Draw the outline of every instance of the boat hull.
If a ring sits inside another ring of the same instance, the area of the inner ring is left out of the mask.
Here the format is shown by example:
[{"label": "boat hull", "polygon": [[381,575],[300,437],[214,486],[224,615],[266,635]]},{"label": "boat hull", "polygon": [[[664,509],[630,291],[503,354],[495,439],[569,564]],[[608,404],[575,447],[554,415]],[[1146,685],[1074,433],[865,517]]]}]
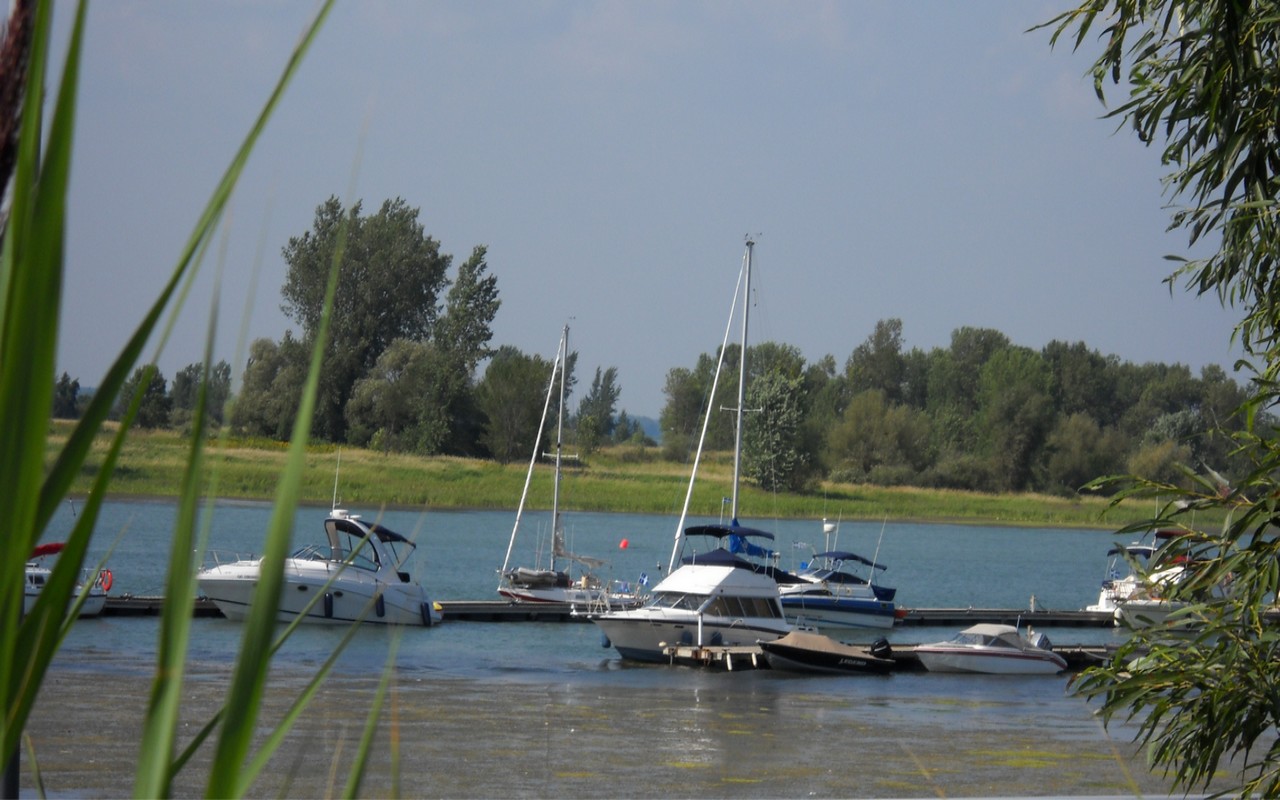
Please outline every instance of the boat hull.
[{"label": "boat hull", "polygon": [[999,652],[983,650],[954,648],[936,645],[928,646],[923,645],[915,647],[915,652],[922,665],[930,672],[995,674],[1056,674],[1066,669],[1067,665],[1062,657],[1050,651],[1036,652]]},{"label": "boat hull", "polygon": [[606,646],[612,645],[624,659],[664,663],[670,660],[667,648],[679,645],[708,646],[753,646],[759,641],[778,638],[789,632],[789,626],[781,619],[756,619],[704,617],[700,622],[695,613],[678,613],[652,609],[636,609],[592,618],[606,638]]},{"label": "boat hull", "polygon": [[[353,623],[429,626],[441,621],[441,615],[420,585],[386,583],[377,581],[355,569],[343,570],[338,579],[330,583],[334,572],[321,566],[317,569],[314,562],[297,562],[289,558],[285,568],[285,580],[276,619],[287,622],[303,615],[305,622],[328,623]],[[228,619],[239,621],[246,618],[252,605],[254,590],[258,581],[260,563],[255,560],[222,565],[201,572],[198,581],[201,592],[211,600]]]},{"label": "boat hull", "polygon": [[835,630],[864,628],[887,629],[892,628],[896,619],[896,610],[893,603],[867,599],[817,595],[789,595],[784,593],[781,598],[783,608],[788,617],[798,624],[816,627],[823,630]]},{"label": "boat hull", "polygon": [[817,634],[794,631],[786,636],[772,641],[760,641],[759,645],[770,668],[782,670],[836,674],[862,673],[887,674],[895,667],[895,660],[891,657],[879,657],[872,654],[869,648],[845,644]]}]

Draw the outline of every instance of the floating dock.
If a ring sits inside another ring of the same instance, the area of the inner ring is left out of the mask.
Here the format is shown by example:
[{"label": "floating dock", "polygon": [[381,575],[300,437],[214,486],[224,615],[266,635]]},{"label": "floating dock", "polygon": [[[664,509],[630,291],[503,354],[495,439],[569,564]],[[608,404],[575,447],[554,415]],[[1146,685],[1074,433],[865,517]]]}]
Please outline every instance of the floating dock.
[{"label": "floating dock", "polygon": [[[1106,612],[982,608],[961,608],[909,609],[896,621],[898,626],[966,627],[977,623],[990,623],[1044,627],[1113,627],[1115,623],[1112,613]],[[591,614],[598,613],[604,609],[564,603],[542,602],[518,602],[503,600],[455,600],[438,602],[445,620],[492,622],[588,622]],[[103,613],[112,616],[156,616],[162,612],[163,597],[125,595],[108,597]],[[217,617],[222,615],[214,604],[205,598],[197,598],[193,613],[199,617]]]},{"label": "floating dock", "polygon": [[[966,627],[980,622],[1042,627],[1112,627],[1115,623],[1112,614],[1103,612],[980,608],[948,608],[944,609],[910,609],[897,621],[899,626]],[[438,601],[445,621],[500,622],[589,622],[591,614],[601,610],[561,603],[519,602],[500,600],[477,601]],[[755,669],[765,665],[762,651],[756,646],[705,646],[679,645],[667,648],[667,656],[675,663],[730,670]],[[108,597],[103,616],[159,616],[163,610],[163,597],[120,595]],[[1071,671],[1078,671],[1105,661],[1109,654],[1105,646],[1055,646],[1054,650],[1065,658]],[[921,671],[923,667],[909,645],[899,645],[892,653],[897,671]],[[222,617],[221,611],[205,597],[195,600],[194,613],[196,617]],[[867,636],[877,635],[875,629],[867,628]]]}]

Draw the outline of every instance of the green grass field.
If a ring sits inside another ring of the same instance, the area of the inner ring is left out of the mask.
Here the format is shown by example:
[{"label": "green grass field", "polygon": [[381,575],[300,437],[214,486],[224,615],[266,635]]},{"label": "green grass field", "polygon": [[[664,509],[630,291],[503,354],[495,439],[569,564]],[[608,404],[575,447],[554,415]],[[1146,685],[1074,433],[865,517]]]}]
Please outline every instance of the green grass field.
[{"label": "green grass field", "polygon": [[[774,494],[744,485],[739,502],[744,518],[806,518],[877,519],[1108,528],[1150,515],[1155,508],[1120,507],[1109,511],[1104,497],[1069,498],[1030,494],[998,494],[826,483],[808,494]],[[333,501],[336,470],[338,499],[344,506],[452,509],[514,509],[519,501],[528,462],[503,465],[487,461],[449,457],[422,457],[319,444],[309,447],[302,495],[306,503],[328,505]],[[568,462],[562,485],[562,509],[628,513],[678,513],[688,486],[690,465],[661,460],[656,449],[621,446],[594,453],[579,463]],[[286,446],[273,441],[226,438],[212,441],[209,450],[212,478],[205,493],[221,498],[270,499],[285,461]],[[183,436],[171,431],[134,431],[130,435],[111,485],[114,496],[176,497],[188,446]],[[705,454],[690,510],[694,515],[719,516],[722,499],[731,492],[731,453]],[[540,464],[530,489],[530,508],[548,508],[552,502],[551,467]],[[114,430],[105,430],[72,490],[81,494],[87,492]],[[56,422],[51,426],[48,447],[50,457],[67,437],[71,423]]]}]

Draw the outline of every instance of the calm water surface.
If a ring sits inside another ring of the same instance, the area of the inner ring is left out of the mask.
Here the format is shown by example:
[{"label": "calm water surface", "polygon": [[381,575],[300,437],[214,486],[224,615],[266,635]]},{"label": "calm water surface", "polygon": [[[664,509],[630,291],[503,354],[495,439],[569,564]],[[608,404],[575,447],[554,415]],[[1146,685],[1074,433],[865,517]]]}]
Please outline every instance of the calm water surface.
[{"label": "calm water surface", "polygon": [[[622,662],[591,624],[447,622],[433,629],[362,629],[281,758],[301,767],[272,771],[259,785],[263,792],[308,796],[332,792],[325,779],[351,750],[394,637],[399,637],[392,719],[382,725],[401,747],[398,781],[383,750],[363,793],[420,796],[905,796],[1046,794],[1109,795],[1168,789],[1159,776],[1150,776],[1127,744],[1131,731],[1104,732],[1086,703],[1068,694],[1066,677],[971,677],[906,673],[889,676],[802,676],[768,671],[727,673]],[[837,545],[887,564],[882,582],[897,587],[900,606],[1027,608],[1079,609],[1095,600],[1112,532],[896,523],[842,523]],[[129,792],[130,758],[154,661],[157,619],[108,617],[78,622],[62,649],[32,730],[51,792],[92,796]],[[434,599],[496,599],[497,576],[515,517],[512,512],[391,512],[380,521],[419,542],[414,569]],[[105,507],[90,556],[109,553],[115,593],[161,594],[175,509],[170,503],[112,502]],[[566,514],[570,550],[608,558],[615,579],[657,581],[670,557],[676,518],[640,515]],[[222,619],[196,619],[190,648],[187,711],[195,724],[220,701],[243,629]],[[344,631],[305,625],[276,658],[268,718],[330,653]],[[258,552],[271,509],[264,504],[221,503],[212,511],[210,549]],[[773,531],[790,567],[824,545],[820,521],[756,521],[747,523]],[[530,564],[548,526],[546,515],[525,514],[516,560]],[[95,714],[94,703],[110,704],[118,735],[89,737],[74,717]],[[1065,628],[1048,631],[1057,644],[1114,641],[1112,630]],[[325,508],[298,510],[295,543],[319,540]],[[945,638],[954,631],[908,627],[891,633],[898,644]],[[200,794],[199,759],[177,793]],[[74,510],[65,505],[53,530],[69,530]],[[98,769],[86,771],[77,759],[96,748]],[[372,519],[377,509],[349,509]]]}]

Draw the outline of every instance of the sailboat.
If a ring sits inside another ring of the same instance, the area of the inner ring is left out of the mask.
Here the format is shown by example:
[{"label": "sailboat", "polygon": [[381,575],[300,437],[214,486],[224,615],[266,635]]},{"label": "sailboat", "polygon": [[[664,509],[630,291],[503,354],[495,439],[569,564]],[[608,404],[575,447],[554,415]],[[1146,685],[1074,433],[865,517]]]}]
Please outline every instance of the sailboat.
[{"label": "sailboat", "polygon": [[[614,591],[594,572],[607,564],[604,560],[567,551],[559,505],[562,470],[563,432],[569,327],[565,324],[555,359],[533,452],[503,565],[500,571],[499,594],[513,601],[570,603],[591,608],[637,605],[639,601],[632,592]],[[549,562],[546,566],[511,566],[515,547],[535,467],[539,457],[547,413],[558,386],[559,395],[555,450],[552,516],[552,544]]]},{"label": "sailboat", "polygon": [[[700,441],[681,518],[678,524],[667,577],[654,587],[650,598],[642,607],[591,616],[606,638],[624,659],[655,662],[667,661],[667,649],[678,645],[703,646],[751,646],[782,637],[791,631],[780,602],[779,581],[787,578],[768,565],[774,554],[765,543],[773,540],[773,533],[741,526],[737,517],[741,461],[751,263],[754,242],[748,239],[738,286],[730,313],[730,328],[740,292],[743,299],[742,338],[734,460],[731,522],[727,525],[708,525],[684,527],[702,448]],[[679,558],[687,538],[708,536],[716,546],[707,552]],[[720,371],[717,367],[702,435],[706,432]]]}]

